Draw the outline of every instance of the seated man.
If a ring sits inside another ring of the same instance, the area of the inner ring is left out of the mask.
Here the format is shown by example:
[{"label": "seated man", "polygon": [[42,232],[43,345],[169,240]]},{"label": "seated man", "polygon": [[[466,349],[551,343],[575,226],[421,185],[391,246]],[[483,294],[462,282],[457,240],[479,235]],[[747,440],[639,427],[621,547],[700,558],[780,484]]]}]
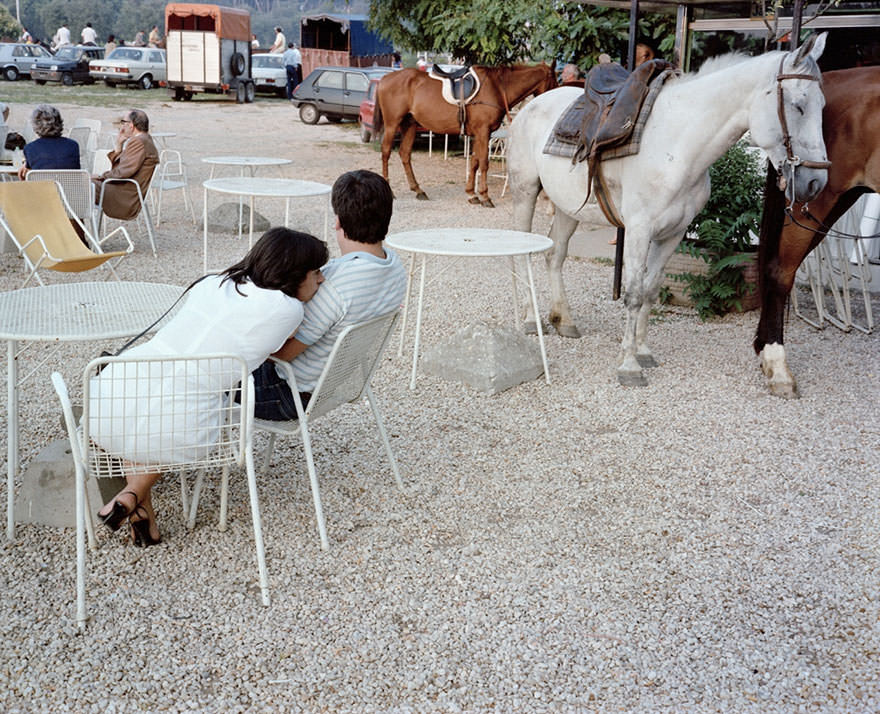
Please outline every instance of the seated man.
[{"label": "seated man", "polygon": [[[345,327],[388,313],[401,305],[406,289],[406,272],[398,256],[382,245],[392,216],[393,196],[389,185],[382,176],[368,170],[357,170],[342,174],[332,187],[331,202],[336,218],[336,230],[341,256],[333,259],[322,269],[324,280],[315,296],[304,305],[304,318],[297,331],[273,357],[291,361],[304,407],[308,401],[339,334]],[[275,421],[286,421],[298,418],[292,392],[271,361],[267,361],[253,373],[255,384],[255,417]]]},{"label": "seated man", "polygon": [[[99,176],[94,176],[96,202],[100,202],[102,185],[106,179],[121,178],[132,178],[136,180],[145,198],[153,172],[159,161],[158,152],[149,134],[149,121],[146,113],[140,110],[130,110],[117,122],[120,126],[116,139],[115,148],[108,156],[112,165],[110,170]],[[108,217],[124,220],[131,220],[137,216],[141,209],[136,187],[129,182],[111,183],[104,188],[103,211]]]}]

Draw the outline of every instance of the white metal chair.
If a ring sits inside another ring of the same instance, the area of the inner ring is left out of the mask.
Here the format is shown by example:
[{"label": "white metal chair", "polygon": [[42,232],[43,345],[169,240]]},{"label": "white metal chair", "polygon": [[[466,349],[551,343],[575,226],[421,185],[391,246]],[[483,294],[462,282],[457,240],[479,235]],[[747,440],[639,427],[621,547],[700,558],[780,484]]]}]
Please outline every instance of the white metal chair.
[{"label": "white metal chair", "polygon": [[95,175],[99,175],[104,173],[112,168],[112,163],[109,158],[110,149],[97,149],[92,156],[92,173]]},{"label": "white metal chair", "polygon": [[89,136],[86,149],[89,153],[93,153],[98,147],[98,141],[102,131],[102,120],[85,118],[76,118],[70,130],[84,128],[89,129]]},{"label": "white metal chair", "polygon": [[81,167],[85,167],[91,165],[91,159],[92,151],[89,147],[91,139],[91,130],[87,127],[72,127],[68,133],[68,138],[73,139],[79,145],[80,163]]},{"label": "white metal chair", "polygon": [[156,179],[158,166],[154,166],[150,179],[150,183],[147,187],[146,191],[142,191],[139,183],[134,178],[113,178],[105,179],[102,183],[98,203],[98,223],[99,233],[103,222],[104,216],[103,204],[106,186],[110,184],[130,183],[134,185],[137,193],[140,209],[136,217],[130,220],[144,221],[154,257],[157,256],[157,252],[154,234],[154,227],[149,206],[145,198],[150,194],[153,183]]},{"label": "white metal chair", "polygon": [[164,192],[180,189],[183,194],[185,208],[189,210],[192,221],[195,225],[196,219],[193,204],[189,190],[187,173],[179,151],[171,149],[165,149],[160,152],[159,164],[156,169],[157,177],[153,180],[151,195],[154,203],[157,227],[161,222],[162,198]]},{"label": "white metal chair", "polygon": [[98,232],[97,217],[97,208],[95,204],[94,184],[92,183],[90,173],[85,169],[74,170],[70,169],[63,170],[53,169],[29,170],[25,181],[54,181],[61,187],[66,203],[80,221],[90,226],[92,234],[97,236]]},{"label": "white metal chair", "polygon": [[[9,235],[23,257],[28,272],[23,287],[34,277],[42,285],[43,281],[37,270],[44,269],[65,272],[82,272],[106,263],[113,277],[118,278],[111,260],[115,259],[115,265],[134,248],[124,228],[120,227],[101,240],[91,234],[68,204],[59,184],[41,181],[31,182],[0,182],[0,225]],[[102,245],[103,241],[113,237],[120,232],[128,247],[125,251],[103,252]],[[73,216],[91,247],[84,246],[67,216]]]},{"label": "white metal chair", "polygon": [[270,438],[264,457],[263,472],[268,466],[277,435],[301,434],[311,488],[322,549],[329,548],[309,432],[309,423],[348,402],[355,402],[365,395],[369,403],[398,488],[402,490],[403,485],[379,410],[378,405],[370,387],[370,381],[379,363],[396,322],[398,310],[385,315],[345,328],[339,335],[307,405],[303,408],[292,367],[288,362],[274,360],[283,371],[292,391],[298,416],[298,421],[280,422],[254,419],[255,429],[269,432]]},{"label": "white metal chair", "polygon": [[[67,387],[61,375],[53,372],[51,380],[60,399],[75,465],[76,551],[76,624],[83,630],[86,620],[86,532],[91,550],[98,548],[86,488],[86,479],[121,475],[135,471],[163,472],[221,467],[225,490],[231,466],[244,466],[247,475],[262,604],[269,605],[268,580],[252,449],[253,380],[242,357],[230,354],[214,354],[195,357],[101,357],[91,361],[83,372],[83,414],[78,424],[74,417]],[[234,402],[232,385],[241,385],[241,407]],[[121,413],[138,415],[136,422],[120,418]],[[107,366],[97,381],[93,379],[102,366]]]},{"label": "white metal chair", "polygon": [[490,161],[497,160],[501,162],[501,173],[493,173],[489,175],[505,179],[501,194],[501,198],[505,194],[508,183],[507,156],[508,129],[503,126],[497,129],[490,134],[489,149],[488,157]]}]

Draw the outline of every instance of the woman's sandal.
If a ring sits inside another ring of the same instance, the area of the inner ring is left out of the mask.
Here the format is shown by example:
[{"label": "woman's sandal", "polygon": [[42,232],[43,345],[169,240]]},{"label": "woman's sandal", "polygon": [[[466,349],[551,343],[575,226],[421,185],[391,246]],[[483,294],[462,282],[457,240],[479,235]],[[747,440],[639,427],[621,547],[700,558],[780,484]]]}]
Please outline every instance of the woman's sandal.
[{"label": "woman's sandal", "polygon": [[137,547],[147,547],[161,543],[162,541],[161,537],[154,539],[150,532],[151,521],[148,513],[143,506],[139,505],[132,511],[132,515],[139,515],[143,514],[143,518],[134,521],[129,518],[129,522],[131,529],[131,537],[133,544]]},{"label": "woman's sandal", "polygon": [[[119,529],[124,519],[137,509],[138,497],[136,493],[127,489],[116,496],[111,510],[108,514],[103,514],[98,513],[97,516],[107,528],[114,532]],[[131,494],[135,499],[134,506],[129,510],[118,500],[126,494]]]}]

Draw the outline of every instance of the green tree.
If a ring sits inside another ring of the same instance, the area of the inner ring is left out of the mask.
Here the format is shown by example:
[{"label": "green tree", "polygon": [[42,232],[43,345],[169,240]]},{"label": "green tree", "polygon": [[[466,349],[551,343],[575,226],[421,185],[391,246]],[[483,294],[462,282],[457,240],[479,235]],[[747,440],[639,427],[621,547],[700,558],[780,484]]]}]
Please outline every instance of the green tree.
[{"label": "green tree", "polygon": [[[628,12],[571,2],[537,3],[531,0],[374,0],[370,4],[370,26],[402,50],[438,52],[447,52],[468,62],[487,64],[504,64],[526,59],[575,61],[584,69],[594,64],[600,53],[606,52],[617,58],[624,54],[628,37]],[[639,23],[640,39],[648,39],[663,53],[669,53],[673,43],[674,18],[669,15],[644,14]]]},{"label": "green tree", "polygon": [[0,37],[17,40],[22,31],[22,27],[6,7],[0,5]]}]

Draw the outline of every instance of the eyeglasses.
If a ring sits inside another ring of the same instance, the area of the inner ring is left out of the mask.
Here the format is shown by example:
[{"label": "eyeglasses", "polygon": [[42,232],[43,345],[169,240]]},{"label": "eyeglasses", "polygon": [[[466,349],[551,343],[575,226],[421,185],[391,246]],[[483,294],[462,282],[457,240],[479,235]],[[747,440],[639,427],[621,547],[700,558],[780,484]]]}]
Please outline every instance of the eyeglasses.
[{"label": "eyeglasses", "polygon": [[120,119],[115,122],[117,124],[121,124],[132,123],[131,120],[124,119]]}]

